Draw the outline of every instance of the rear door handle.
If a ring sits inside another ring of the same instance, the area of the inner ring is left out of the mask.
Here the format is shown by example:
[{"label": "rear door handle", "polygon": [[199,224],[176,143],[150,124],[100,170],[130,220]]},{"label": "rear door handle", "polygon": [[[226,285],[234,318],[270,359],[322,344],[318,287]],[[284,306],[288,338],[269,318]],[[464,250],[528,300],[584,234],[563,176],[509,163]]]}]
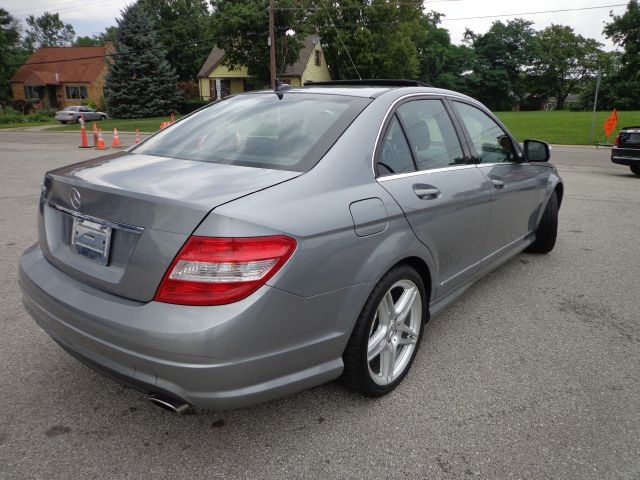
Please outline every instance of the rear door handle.
[{"label": "rear door handle", "polygon": [[418,198],[426,200],[436,199],[440,197],[442,193],[439,189],[427,185],[415,184],[413,187],[414,192]]},{"label": "rear door handle", "polygon": [[500,189],[505,187],[505,182],[502,180],[493,178],[491,180],[495,187]]}]

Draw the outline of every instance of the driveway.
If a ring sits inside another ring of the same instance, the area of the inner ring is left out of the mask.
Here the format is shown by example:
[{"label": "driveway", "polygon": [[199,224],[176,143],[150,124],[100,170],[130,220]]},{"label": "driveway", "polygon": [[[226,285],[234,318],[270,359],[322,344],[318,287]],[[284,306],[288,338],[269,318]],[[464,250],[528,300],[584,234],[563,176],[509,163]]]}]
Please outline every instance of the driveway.
[{"label": "driveway", "polygon": [[[333,383],[250,408],[222,412],[198,411],[188,416],[174,416],[149,404],[144,395],[108,381],[68,356],[23,312],[17,282],[17,264],[20,253],[37,239],[35,221],[40,184],[45,170],[93,157],[97,152],[77,149],[78,139],[67,134],[0,131],[0,305],[0,405],[0,479],[68,479],[72,478],[271,479],[299,478],[320,479],[442,479],[467,478],[640,479],[640,178],[608,161],[609,150],[577,147],[555,147],[552,155],[566,182],[558,245],[549,256],[522,254],[484,278],[426,326],[424,342],[409,375],[397,390],[382,399],[364,399]],[[125,145],[133,140],[123,135]]]}]

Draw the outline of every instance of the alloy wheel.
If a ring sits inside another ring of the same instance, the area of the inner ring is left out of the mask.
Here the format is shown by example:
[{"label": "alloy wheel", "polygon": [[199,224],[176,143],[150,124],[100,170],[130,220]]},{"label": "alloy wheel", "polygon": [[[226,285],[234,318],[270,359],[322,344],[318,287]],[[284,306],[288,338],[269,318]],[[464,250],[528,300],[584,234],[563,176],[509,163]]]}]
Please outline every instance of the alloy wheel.
[{"label": "alloy wheel", "polygon": [[409,365],[418,340],[422,323],[422,301],[420,291],[417,285],[410,280],[405,279],[397,282],[386,292],[379,304],[372,323],[369,335],[367,353],[367,361],[370,376],[375,383],[382,386],[389,385],[402,375]]}]

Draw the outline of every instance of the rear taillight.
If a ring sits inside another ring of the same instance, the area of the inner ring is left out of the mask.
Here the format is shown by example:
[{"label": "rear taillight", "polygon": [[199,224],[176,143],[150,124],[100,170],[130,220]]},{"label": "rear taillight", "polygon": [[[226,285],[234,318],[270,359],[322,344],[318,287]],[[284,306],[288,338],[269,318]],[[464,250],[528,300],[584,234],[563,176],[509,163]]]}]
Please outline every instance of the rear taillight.
[{"label": "rear taillight", "polygon": [[220,305],[236,302],[248,296],[264,284],[285,264],[296,248],[296,241],[290,237],[280,236],[237,238],[221,238],[192,236],[188,240],[170,266],[157,291],[154,300],[161,302],[186,305]]},{"label": "rear taillight", "polygon": [[620,145],[620,133],[622,132],[619,132],[616,136],[614,142],[615,145],[618,146]]}]

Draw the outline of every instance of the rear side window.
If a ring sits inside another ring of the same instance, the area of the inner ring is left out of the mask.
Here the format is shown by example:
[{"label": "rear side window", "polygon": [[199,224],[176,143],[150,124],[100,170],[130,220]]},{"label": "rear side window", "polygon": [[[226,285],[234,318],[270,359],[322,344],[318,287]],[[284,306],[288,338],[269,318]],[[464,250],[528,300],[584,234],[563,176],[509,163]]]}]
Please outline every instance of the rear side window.
[{"label": "rear side window", "polygon": [[383,176],[416,171],[409,145],[405,135],[395,114],[391,122],[388,127],[381,146],[381,150],[378,155],[377,164],[378,175]]},{"label": "rear side window", "polygon": [[335,95],[286,93],[280,96],[273,93],[244,95],[230,98],[212,105],[195,113],[151,138],[132,152],[158,156],[226,164],[306,172],[318,162],[357,116],[371,100],[364,98]]},{"label": "rear side window", "polygon": [[465,158],[453,124],[441,100],[416,100],[401,105],[398,109],[398,113],[406,130],[408,136],[420,170],[425,170],[441,168],[453,165],[465,164]]},{"label": "rear side window", "polygon": [[457,102],[453,102],[454,105],[471,138],[471,142],[475,148],[479,163],[494,163],[511,162],[516,160],[515,150],[512,142],[510,138],[506,133],[494,120],[481,110],[468,104]]}]

